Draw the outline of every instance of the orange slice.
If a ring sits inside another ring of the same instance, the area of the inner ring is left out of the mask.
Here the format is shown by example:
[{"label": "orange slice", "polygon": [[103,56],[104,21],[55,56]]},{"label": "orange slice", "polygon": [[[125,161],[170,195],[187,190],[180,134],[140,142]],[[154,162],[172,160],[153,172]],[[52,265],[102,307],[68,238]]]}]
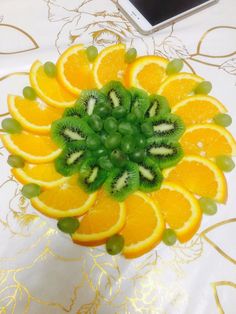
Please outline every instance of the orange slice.
[{"label": "orange slice", "polygon": [[127,86],[131,87],[132,86],[146,90],[148,93],[152,94],[156,93],[160,87],[160,85],[164,80],[167,76],[166,72],[166,68],[169,61],[163,57],[155,56],[145,56],[137,58],[133,63],[131,63],[128,67],[125,75],[125,79]]},{"label": "orange slice", "polygon": [[120,233],[124,236],[125,242],[123,253],[127,258],[132,258],[140,256],[144,254],[152,249],[161,241],[162,237],[165,227],[164,221],[161,213],[158,207],[152,199],[145,194],[140,192],[136,192],[136,193],[130,196],[126,199],[125,203],[127,214],[126,223],[124,227]]},{"label": "orange slice", "polygon": [[212,123],[213,117],[220,113],[226,113],[227,111],[223,104],[213,97],[204,95],[197,95],[195,96],[191,96],[178,103],[172,108],[172,112],[181,117],[184,122],[186,126],[203,123]]},{"label": "orange slice", "polygon": [[10,153],[14,154],[19,155],[27,161],[33,163],[44,163],[49,162],[53,160],[60,154],[61,150],[54,144],[49,136],[41,136],[26,132],[23,132],[19,134],[7,134],[1,135],[1,139],[5,147]]},{"label": "orange slice", "polygon": [[169,227],[175,230],[178,239],[182,242],[186,242],[191,239],[198,229],[200,225],[202,216],[202,212],[200,208],[199,204],[196,198],[189,192],[184,188],[174,183],[168,182],[162,183],[162,185],[160,190],[155,191],[152,195],[153,199],[157,201],[164,218]]},{"label": "orange slice", "polygon": [[9,95],[8,98],[8,107],[11,114],[13,118],[20,122],[20,123],[24,129],[35,133],[42,134],[48,134],[50,131],[52,121],[59,119],[63,114],[63,110],[52,107],[40,102],[35,101],[31,101],[19,96]]},{"label": "orange slice", "polygon": [[190,191],[200,196],[207,197],[211,198],[220,203],[225,203],[227,199],[227,185],[225,177],[223,173],[213,162],[202,157],[191,155],[193,156],[185,156],[175,167],[164,170],[164,175],[167,181],[177,183],[184,187]]},{"label": "orange slice", "polygon": [[68,180],[68,178],[62,176],[55,170],[54,163],[50,163],[36,164],[25,163],[24,167],[22,168],[14,168],[11,170],[13,175],[17,180],[23,184],[31,183],[35,183],[39,185],[44,188],[51,188],[53,187],[61,184]]},{"label": "orange slice", "polygon": [[45,215],[51,217],[59,218],[60,217],[65,217],[78,216],[82,215],[89,210],[96,200],[97,193],[89,194],[85,193],[78,185],[74,177],[61,185],[44,191],[37,197],[31,199],[32,206]]},{"label": "orange slice", "polygon": [[90,63],[87,57],[86,50],[84,49],[84,45],[80,44],[81,45],[76,45],[69,48],[62,54],[58,60],[57,64],[58,78],[62,85],[73,94],[77,95],[84,89],[91,89],[95,87],[95,83],[94,82]]},{"label": "orange slice", "polygon": [[200,77],[194,74],[188,73],[186,73],[182,72],[184,73],[180,73],[173,75],[169,76],[161,85],[158,91],[158,94],[165,96],[168,100],[170,104],[171,108],[172,107],[176,104],[182,100],[187,96],[191,95],[197,86],[203,79]]},{"label": "orange slice", "polygon": [[125,207],[123,203],[119,203],[113,199],[102,190],[101,189],[98,193],[97,199],[95,203],[81,220],[80,225],[76,233],[74,233],[72,237],[74,242],[98,242],[107,238],[119,232],[125,223],[126,216],[126,212]]},{"label": "orange slice", "polygon": [[126,46],[123,44],[117,44],[108,47],[102,50],[98,55],[94,63],[93,68],[93,74],[95,82],[98,88],[100,88],[111,80],[115,80],[123,82],[124,74],[126,70],[127,66],[124,58],[126,51]]},{"label": "orange slice", "polygon": [[69,107],[74,105],[76,98],[77,97],[73,95],[62,86],[56,78],[49,78],[44,71],[43,64],[39,61],[35,61],[31,67],[30,72],[30,82],[32,86],[35,90],[38,96],[49,105],[61,108]]},{"label": "orange slice", "polygon": [[187,128],[184,134],[180,140],[181,145],[184,150],[185,154],[194,154],[209,158],[218,156],[219,155],[225,155],[236,156],[236,142],[230,132],[224,128],[220,126],[212,124],[201,124],[193,126]]}]

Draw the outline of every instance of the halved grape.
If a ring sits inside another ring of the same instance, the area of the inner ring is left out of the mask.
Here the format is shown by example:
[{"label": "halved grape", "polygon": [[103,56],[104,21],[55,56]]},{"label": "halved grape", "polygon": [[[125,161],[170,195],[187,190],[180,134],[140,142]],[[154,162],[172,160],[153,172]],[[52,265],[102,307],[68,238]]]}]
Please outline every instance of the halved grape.
[{"label": "halved grape", "polygon": [[100,148],[101,144],[101,140],[100,140],[99,136],[93,135],[89,136],[88,135],[86,142],[87,147],[92,150],[96,150],[96,149]]},{"label": "halved grape", "polygon": [[111,133],[116,132],[118,125],[118,123],[116,119],[112,117],[108,117],[105,121],[104,124],[104,128],[107,133]]},{"label": "halved grape", "polygon": [[55,64],[53,62],[49,61],[45,63],[44,66],[44,72],[45,72],[47,76],[51,77],[55,77],[57,73],[57,69]]},{"label": "halved grape", "polygon": [[103,127],[103,122],[100,116],[96,114],[92,114],[89,119],[89,121],[88,121],[91,128],[95,131],[101,131]]},{"label": "halved grape", "polygon": [[94,46],[90,46],[86,49],[86,53],[88,58],[90,62],[93,62],[96,58],[98,54],[98,49]]},{"label": "halved grape", "polygon": [[111,161],[108,157],[109,156],[102,156],[98,159],[98,163],[101,168],[105,170],[110,170],[114,167],[112,162]]},{"label": "halved grape", "polygon": [[184,64],[182,59],[173,59],[173,60],[169,62],[166,69],[166,73],[169,75],[177,73],[181,71],[183,67]]},{"label": "halved grape", "polygon": [[212,89],[212,85],[211,82],[207,81],[202,81],[204,82],[199,83],[197,87],[195,89],[195,94],[208,94],[210,93]]},{"label": "halved grape", "polygon": [[16,168],[23,168],[25,163],[23,158],[21,156],[15,155],[9,155],[7,162],[11,167]]},{"label": "halved grape", "polygon": [[35,100],[37,96],[35,90],[30,86],[26,86],[23,90],[23,96],[27,99],[31,100]]},{"label": "halved grape", "polygon": [[116,107],[113,109],[112,114],[115,118],[119,119],[124,117],[125,116],[127,112],[126,108],[122,106],[117,106],[119,107]]},{"label": "halved grape", "polygon": [[102,118],[103,118],[109,115],[110,111],[111,111],[111,107],[109,105],[103,104],[101,105],[96,106],[94,112],[99,116]]},{"label": "halved grape", "polygon": [[211,199],[206,197],[201,197],[199,200],[199,202],[200,206],[203,211],[204,214],[208,215],[212,215],[216,214],[217,210],[217,206],[215,202]]},{"label": "halved grape", "polygon": [[80,224],[78,219],[74,217],[65,217],[60,219],[59,218],[57,225],[58,229],[63,232],[68,234],[72,234],[78,229]]},{"label": "halved grape", "polygon": [[108,239],[106,243],[106,250],[108,254],[112,255],[116,255],[120,253],[123,249],[125,241],[124,242],[124,237],[121,235],[114,235]]},{"label": "halved grape", "polygon": [[218,114],[213,118],[213,121],[217,124],[221,126],[226,127],[230,126],[232,123],[232,119],[230,115],[222,113]]},{"label": "halved grape", "polygon": [[125,135],[129,135],[133,134],[133,128],[131,123],[124,121],[120,123],[118,127],[118,129],[120,133]]},{"label": "halved grape", "polygon": [[136,143],[138,147],[143,148],[147,145],[147,141],[145,137],[146,136],[138,135],[136,139]]},{"label": "halved grape", "polygon": [[233,160],[228,156],[223,155],[221,156],[217,156],[215,159],[217,165],[222,171],[226,172],[230,172],[235,168],[235,164]]},{"label": "halved grape", "polygon": [[175,244],[177,240],[177,237],[175,231],[172,229],[169,228],[164,231],[162,239],[164,243],[168,246],[171,246]]},{"label": "halved grape", "polygon": [[153,127],[151,123],[147,121],[148,122],[144,122],[141,126],[141,129],[143,133],[146,137],[151,137],[154,133]]},{"label": "halved grape", "polygon": [[108,136],[105,141],[105,147],[110,150],[111,150],[118,147],[120,145],[121,141],[121,136],[118,132],[114,133]]},{"label": "halved grape", "polygon": [[132,48],[128,49],[125,55],[125,62],[127,63],[131,63],[136,59],[137,55],[137,50],[135,48]]},{"label": "halved grape", "polygon": [[37,196],[41,193],[41,187],[39,185],[32,183],[28,183],[30,184],[25,184],[23,187],[21,191],[23,196],[29,199],[30,199]]},{"label": "halved grape", "polygon": [[137,149],[130,155],[132,156],[130,156],[132,160],[136,162],[140,162],[146,157],[146,153],[144,149],[140,148],[141,149]]},{"label": "halved grape", "polygon": [[8,133],[14,134],[16,133],[20,133],[22,131],[22,127],[18,121],[12,118],[7,118],[3,120],[1,124],[4,131]]},{"label": "halved grape", "polygon": [[137,118],[135,114],[132,112],[133,113],[129,113],[126,118],[128,122],[134,123],[137,122]]},{"label": "halved grape", "polygon": [[113,150],[110,156],[111,161],[115,166],[119,167],[119,168],[124,166],[127,160],[126,156],[121,150],[117,149]]},{"label": "halved grape", "polygon": [[135,149],[135,144],[134,139],[130,136],[124,136],[126,137],[122,138],[121,147],[122,151],[127,154],[128,154],[132,153]]}]

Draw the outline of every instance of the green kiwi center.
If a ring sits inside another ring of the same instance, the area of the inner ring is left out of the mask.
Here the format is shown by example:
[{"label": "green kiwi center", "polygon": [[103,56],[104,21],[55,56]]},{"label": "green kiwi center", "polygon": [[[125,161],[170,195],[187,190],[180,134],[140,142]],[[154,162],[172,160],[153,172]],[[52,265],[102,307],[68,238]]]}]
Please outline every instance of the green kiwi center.
[{"label": "green kiwi center", "polygon": [[148,111],[150,117],[154,117],[158,112],[159,105],[158,101],[154,100],[152,104]]},{"label": "green kiwi center", "polygon": [[173,123],[162,122],[162,123],[153,126],[154,130],[154,132],[159,133],[168,133],[175,129],[175,127]]},{"label": "green kiwi center", "polygon": [[153,181],[155,177],[151,171],[151,170],[146,168],[143,166],[139,166],[139,171],[141,175],[141,176],[149,181]]},{"label": "green kiwi center", "polygon": [[87,102],[87,113],[88,115],[92,115],[92,114],[94,110],[95,104],[96,106],[97,99],[94,97],[90,97]]},{"label": "green kiwi center", "polygon": [[94,167],[89,175],[86,180],[89,184],[93,183],[96,179],[98,174],[99,169],[98,167]]},{"label": "green kiwi center", "polygon": [[129,178],[129,174],[128,171],[124,171],[121,175],[121,176],[117,178],[117,179],[113,185],[114,192],[119,191],[123,189],[127,186]]},{"label": "green kiwi center", "polygon": [[75,163],[81,158],[84,153],[84,151],[79,151],[81,152],[75,152],[73,153],[67,158],[66,163],[69,165],[71,165]]},{"label": "green kiwi center", "polygon": [[82,140],[86,138],[79,132],[80,131],[74,129],[73,131],[73,129],[65,128],[64,132],[63,133],[66,138],[70,140],[74,140],[72,141],[79,140],[77,141]]},{"label": "green kiwi center", "polygon": [[174,149],[170,147],[162,146],[154,146],[149,149],[150,154],[154,156],[166,156],[174,154]]},{"label": "green kiwi center", "polygon": [[109,96],[111,103],[114,108],[120,106],[121,102],[118,94],[117,94],[115,90],[111,90],[109,93]]}]

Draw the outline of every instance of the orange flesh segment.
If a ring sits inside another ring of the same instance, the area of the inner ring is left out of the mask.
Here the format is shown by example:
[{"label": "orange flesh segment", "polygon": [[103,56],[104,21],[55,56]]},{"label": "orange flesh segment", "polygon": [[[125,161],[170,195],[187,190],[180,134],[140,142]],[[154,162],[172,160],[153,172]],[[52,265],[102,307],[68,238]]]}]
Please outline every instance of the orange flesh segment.
[{"label": "orange flesh segment", "polygon": [[26,163],[24,167],[22,169],[28,176],[34,179],[42,181],[49,182],[61,179],[62,177],[55,169],[54,163],[34,164]]}]

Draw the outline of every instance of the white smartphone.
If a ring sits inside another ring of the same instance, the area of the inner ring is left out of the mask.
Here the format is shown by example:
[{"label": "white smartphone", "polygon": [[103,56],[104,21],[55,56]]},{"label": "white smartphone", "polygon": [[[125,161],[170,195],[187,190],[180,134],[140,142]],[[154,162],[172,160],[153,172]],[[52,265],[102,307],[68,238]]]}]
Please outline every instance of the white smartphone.
[{"label": "white smartphone", "polygon": [[215,3],[220,0],[117,0],[118,6],[126,17],[136,26],[140,33],[149,34],[162,28],[167,26],[177,20],[202,9]]}]

